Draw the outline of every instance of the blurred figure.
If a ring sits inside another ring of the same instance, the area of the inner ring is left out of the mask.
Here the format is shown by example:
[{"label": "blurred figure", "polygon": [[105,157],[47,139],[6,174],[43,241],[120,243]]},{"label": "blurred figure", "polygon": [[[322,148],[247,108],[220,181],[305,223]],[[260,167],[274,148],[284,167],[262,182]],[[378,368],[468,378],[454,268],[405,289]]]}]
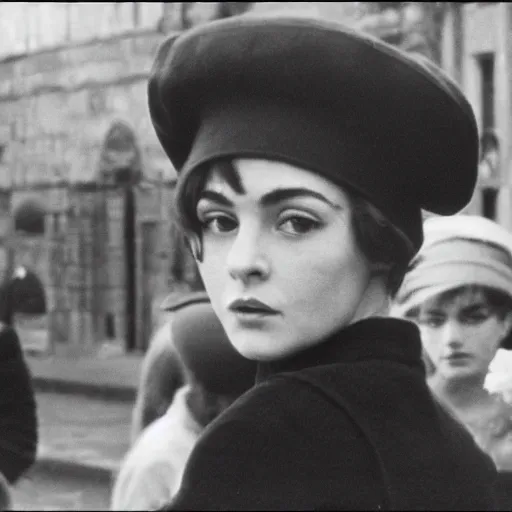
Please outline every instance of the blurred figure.
[{"label": "blurred figure", "polygon": [[257,364],[240,356],[230,344],[215,314],[205,293],[193,293],[170,307],[175,312],[171,321],[172,341],[184,369],[185,385],[177,391],[165,415],[155,421],[143,431],[125,458],[113,489],[112,510],[144,510],[157,508],[170,500],[179,489],[182,474],[191,451],[205,427],[254,384]]},{"label": "blurred figure", "polygon": [[19,479],[33,464],[36,458],[38,435],[35,397],[28,368],[24,359],[19,339],[14,330],[10,326],[0,323],[0,467],[0,509],[7,510],[10,506],[9,486],[15,484]]},{"label": "blurred figure", "polygon": [[5,324],[12,325],[14,320],[14,313],[20,313],[38,315],[46,313],[46,303],[44,290],[40,281],[36,274],[23,266],[18,266],[14,271],[11,278],[6,281],[1,288],[0,293],[0,318]]},{"label": "blurred figure", "polygon": [[[419,325],[426,359],[432,363],[428,383],[435,394],[470,431],[481,448],[492,457],[499,471],[503,473],[512,471],[512,407],[498,394],[491,394],[484,386],[490,365],[500,348],[512,349],[510,337],[512,322],[512,235],[496,223],[481,217],[460,215],[449,218],[430,218],[424,223],[425,242],[418,256],[414,259],[397,296],[393,314],[412,319]],[[508,501],[508,507],[512,506],[512,501]]]},{"label": "blurred figure", "polygon": [[38,442],[37,407],[30,373],[24,357],[20,340],[13,327],[13,319],[15,311],[36,309],[41,305],[37,295],[33,301],[27,294],[34,284],[32,273],[20,266],[0,290],[0,457],[0,510],[7,510],[11,507],[10,486],[16,483],[21,477],[35,462]]},{"label": "blurred figure", "polygon": [[172,293],[163,301],[161,308],[168,316],[154,334],[150,341],[148,349],[142,363],[141,374],[134,408],[132,416],[131,443],[133,444],[143,430],[154,421],[164,415],[172,401],[177,390],[184,385],[185,379],[183,366],[174,344],[172,333],[172,313],[188,304],[204,300],[205,291],[194,290],[189,292],[184,291]]},{"label": "blurred figure", "polygon": [[[168,320],[158,329],[150,341],[149,347],[142,363],[140,381],[132,417],[131,442],[133,444],[145,428],[154,421],[163,416],[171,403],[176,392],[185,382],[182,365],[173,342],[171,324],[172,320]],[[174,310],[175,305],[166,299],[161,308],[168,313]]]}]

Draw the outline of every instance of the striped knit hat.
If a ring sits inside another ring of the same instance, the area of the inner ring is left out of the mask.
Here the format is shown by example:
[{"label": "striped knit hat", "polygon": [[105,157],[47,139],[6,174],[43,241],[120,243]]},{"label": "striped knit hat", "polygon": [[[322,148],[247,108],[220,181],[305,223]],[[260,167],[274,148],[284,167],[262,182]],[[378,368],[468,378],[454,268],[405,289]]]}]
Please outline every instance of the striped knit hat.
[{"label": "striped knit hat", "polygon": [[418,254],[413,260],[396,297],[392,313],[401,317],[431,298],[444,292],[464,286],[473,285],[486,286],[500,291],[512,297],[512,234],[498,224],[483,217],[467,215],[458,215],[450,217],[431,217],[424,222],[425,241]]}]

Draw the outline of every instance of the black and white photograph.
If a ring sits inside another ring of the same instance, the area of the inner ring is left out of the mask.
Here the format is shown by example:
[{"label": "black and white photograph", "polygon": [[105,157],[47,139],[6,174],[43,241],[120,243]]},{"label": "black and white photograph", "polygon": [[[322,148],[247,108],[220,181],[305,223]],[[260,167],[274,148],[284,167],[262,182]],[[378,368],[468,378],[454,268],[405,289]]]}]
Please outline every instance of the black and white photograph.
[{"label": "black and white photograph", "polygon": [[110,511],[467,510],[508,511],[512,509],[512,5],[501,2],[0,2],[0,511]]}]

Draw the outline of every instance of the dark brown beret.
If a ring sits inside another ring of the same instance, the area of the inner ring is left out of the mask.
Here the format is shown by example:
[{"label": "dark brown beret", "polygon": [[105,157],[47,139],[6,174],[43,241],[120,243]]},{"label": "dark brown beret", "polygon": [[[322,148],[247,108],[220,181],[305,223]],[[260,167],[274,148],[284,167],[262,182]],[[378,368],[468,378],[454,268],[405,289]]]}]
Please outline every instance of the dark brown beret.
[{"label": "dark brown beret", "polygon": [[382,210],[393,224],[404,231],[418,250],[422,242],[422,209],[443,215],[455,214],[470,201],[477,177],[479,143],[477,126],[472,108],[455,83],[429,61],[409,55],[377,39],[333,22],[289,16],[273,17],[242,15],[204,25],[168,39],[160,47],[150,77],[148,89],[150,115],[159,140],[182,179],[199,165],[223,157],[248,157],[280,160],[317,173],[350,190],[357,191]]},{"label": "dark brown beret", "polygon": [[175,300],[168,310],[175,312],[171,321],[172,341],[185,368],[193,375],[194,379],[206,389],[212,392],[225,395],[234,395],[241,394],[249,389],[254,385],[256,373],[257,363],[241,356],[230,343],[220,322],[214,312],[208,297],[205,292],[196,292],[184,295],[180,300]]}]

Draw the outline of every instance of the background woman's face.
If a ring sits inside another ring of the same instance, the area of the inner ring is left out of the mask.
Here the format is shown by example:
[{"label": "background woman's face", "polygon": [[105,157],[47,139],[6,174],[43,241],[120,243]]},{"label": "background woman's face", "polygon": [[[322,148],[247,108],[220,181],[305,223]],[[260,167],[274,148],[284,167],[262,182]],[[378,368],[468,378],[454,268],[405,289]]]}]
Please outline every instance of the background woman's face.
[{"label": "background woman's face", "polygon": [[446,379],[455,379],[472,376],[486,377],[489,366],[497,351],[501,342],[510,329],[510,319],[500,319],[490,307],[483,293],[468,290],[458,295],[449,301],[441,301],[439,297],[434,298],[424,303],[420,310],[418,319],[424,348],[436,368],[436,372]]},{"label": "background woman's face", "polygon": [[[235,348],[246,357],[259,360],[277,359],[313,345],[333,332],[353,321],[369,281],[368,264],[356,246],[351,227],[351,213],[348,197],[341,189],[316,174],[279,162],[243,159],[234,162],[243,188],[238,193],[214,170],[197,204],[198,217],[203,227],[203,260],[199,268],[214,309]],[[229,306],[238,299],[256,299],[272,309],[266,312],[248,303],[233,311]]]}]

